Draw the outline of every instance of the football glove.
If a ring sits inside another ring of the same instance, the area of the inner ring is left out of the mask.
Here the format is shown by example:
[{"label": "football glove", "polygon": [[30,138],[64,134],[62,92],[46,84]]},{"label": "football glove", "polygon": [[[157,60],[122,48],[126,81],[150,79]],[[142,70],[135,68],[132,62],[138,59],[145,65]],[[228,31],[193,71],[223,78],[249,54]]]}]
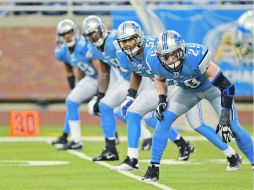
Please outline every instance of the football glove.
[{"label": "football glove", "polygon": [[159,101],[158,105],[156,109],[156,118],[160,121],[162,121],[164,118],[163,113],[167,108],[166,96],[164,95],[159,95]]},{"label": "football glove", "polygon": [[134,101],[134,98],[129,96],[128,95],[120,106],[120,110],[121,116],[122,114],[125,118],[127,114],[127,110],[131,105]]},{"label": "football glove", "polygon": [[230,142],[234,137],[233,132],[232,132],[230,123],[231,119],[231,110],[223,108],[221,111],[221,114],[219,120],[219,124],[218,124],[216,129],[216,133],[221,133],[222,138],[225,143]]},{"label": "football glove", "polygon": [[105,93],[99,92],[97,94],[97,99],[93,107],[93,109],[94,115],[98,115],[99,116],[100,115],[99,108],[98,103],[99,105],[100,99],[102,99],[104,97]]}]

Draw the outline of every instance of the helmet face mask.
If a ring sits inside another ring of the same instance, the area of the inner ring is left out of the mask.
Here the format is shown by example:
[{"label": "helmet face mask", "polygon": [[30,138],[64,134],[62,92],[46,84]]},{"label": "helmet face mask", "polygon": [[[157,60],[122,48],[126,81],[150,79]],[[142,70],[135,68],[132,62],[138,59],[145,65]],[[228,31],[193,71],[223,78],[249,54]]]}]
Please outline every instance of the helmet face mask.
[{"label": "helmet face mask", "polygon": [[103,36],[101,31],[102,30],[98,29],[95,31],[91,32],[87,34],[83,34],[83,35],[89,42],[93,43],[97,46],[101,46],[104,42]]},{"label": "helmet face mask", "polygon": [[181,50],[180,48],[172,52],[163,54],[163,55],[158,54],[158,57],[161,63],[163,63],[163,66],[167,68],[167,69],[172,71],[174,72],[179,71],[183,64],[184,60],[182,60],[183,58],[184,53],[182,49]]},{"label": "helmet face mask", "polygon": [[185,45],[184,41],[180,35],[176,32],[172,30],[168,30],[170,31],[163,32],[158,35],[156,53],[159,60],[163,67],[167,70],[171,72],[179,72],[181,69],[185,61]]},{"label": "helmet face mask", "polygon": [[59,22],[57,26],[57,40],[61,43],[66,43],[68,47],[73,47],[75,45],[77,36],[78,36],[78,31],[77,26],[72,20],[68,19],[64,19]]},{"label": "helmet face mask", "polygon": [[90,16],[85,19],[84,20],[82,24],[82,33],[85,38],[90,42],[94,44],[95,46],[99,47],[103,45],[106,38],[108,34],[106,27],[102,22],[102,20],[97,16],[91,15],[93,16]]},{"label": "helmet face mask", "polygon": [[140,25],[133,21],[126,21],[119,25],[117,32],[117,40],[119,45],[123,52],[130,56],[138,55],[143,47],[144,41],[144,35]]}]

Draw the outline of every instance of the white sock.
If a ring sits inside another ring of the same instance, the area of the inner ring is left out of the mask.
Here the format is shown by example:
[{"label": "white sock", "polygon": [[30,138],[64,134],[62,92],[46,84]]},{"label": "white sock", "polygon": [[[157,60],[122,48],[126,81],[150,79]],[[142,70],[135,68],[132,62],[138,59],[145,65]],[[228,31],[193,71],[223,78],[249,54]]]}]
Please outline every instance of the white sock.
[{"label": "white sock", "polygon": [[152,138],[152,134],[151,133],[146,127],[144,120],[142,118],[141,123],[141,134],[140,135],[141,139],[145,139]]},{"label": "white sock", "polygon": [[231,157],[231,156],[236,154],[235,150],[230,146],[225,150],[223,152],[226,157]]},{"label": "white sock", "polygon": [[72,140],[76,143],[80,143],[81,141],[81,133],[80,120],[70,120],[68,121],[69,123],[71,135]]},{"label": "white sock", "polygon": [[138,159],[138,148],[132,148],[128,147],[128,156],[131,158],[129,159],[134,158]]}]

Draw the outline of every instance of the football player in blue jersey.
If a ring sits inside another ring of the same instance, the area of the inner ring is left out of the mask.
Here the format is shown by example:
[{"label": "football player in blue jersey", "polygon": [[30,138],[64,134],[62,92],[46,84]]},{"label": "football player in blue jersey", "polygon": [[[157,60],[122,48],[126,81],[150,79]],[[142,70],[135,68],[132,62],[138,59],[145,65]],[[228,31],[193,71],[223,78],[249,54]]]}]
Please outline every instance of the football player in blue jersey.
[{"label": "football player in blue jersey", "polygon": [[[115,143],[116,122],[114,113],[114,109],[120,105],[126,96],[129,84],[130,75],[129,71],[120,67],[118,62],[116,58],[116,53],[117,43],[115,43],[116,37],[116,31],[108,31],[106,27],[102,21],[98,16],[91,15],[84,19],[82,26],[82,34],[87,40],[91,42],[89,49],[90,49],[92,58],[100,60],[98,84],[97,100],[94,105],[93,108],[95,114],[100,114],[101,121],[101,125],[103,130],[106,142],[105,141],[106,145],[104,149],[101,154],[94,158],[93,157],[93,161],[113,160],[117,160],[119,159]],[[117,80],[111,80],[110,78],[116,71]]]},{"label": "football player in blue jersey", "polygon": [[[65,42],[64,37],[63,39],[63,34],[71,30],[74,32],[67,33],[66,38],[68,38],[68,42],[67,45],[72,46],[73,41],[75,41],[75,37],[77,33],[78,32],[75,24],[72,20],[66,19],[65,19],[58,22],[56,30],[56,45],[55,52],[59,51],[61,48],[61,47]],[[68,83],[71,90],[75,87],[75,77],[74,70],[73,66],[69,63],[67,62],[63,62],[60,60],[64,65],[66,70],[67,78]],[[61,136],[52,142],[52,145],[59,144],[67,144],[67,138],[69,134],[69,127],[67,127],[63,129],[63,132]],[[64,23],[68,23],[67,25],[63,25]],[[56,59],[58,60],[57,56]],[[81,77],[81,75],[78,76]],[[78,74],[80,73],[79,71]]]},{"label": "football player in blue jersey", "polygon": [[[132,76],[130,84],[131,88],[128,90],[133,92],[132,94],[127,96],[121,107],[125,115],[127,109],[128,142],[128,156],[124,162],[119,166],[114,169],[123,170],[138,169],[138,162],[137,158],[138,146],[137,146],[139,135],[138,135],[140,128],[140,118],[149,112],[155,110],[159,99],[156,95],[156,90],[153,85],[153,81],[150,81],[151,85],[147,85],[144,90],[136,96],[136,93],[141,80],[141,76],[145,77],[154,78],[154,74],[147,60],[156,43],[156,37],[152,36],[143,36],[143,32],[140,26],[136,22],[130,21],[125,21],[118,28],[118,41],[122,51],[117,51],[117,57],[121,66],[132,71]],[[221,138],[215,134],[215,130],[203,122],[200,105],[196,105],[186,113],[186,117],[193,129],[203,135],[219,148],[227,157],[237,153],[232,148],[225,143],[221,141]],[[188,159],[189,155],[193,148],[182,139],[181,147],[184,151],[184,153],[179,155],[180,161],[182,157]],[[168,96],[171,96],[170,91],[173,91],[174,86],[170,86],[168,89],[169,93]],[[170,128],[168,135],[172,141],[172,128]],[[229,168],[232,169],[235,165]]]},{"label": "football player in blue jersey", "polygon": [[[254,163],[253,156],[253,142],[250,136],[240,124],[238,120],[234,100],[235,89],[234,86],[213,61],[210,51],[203,45],[192,43],[185,43],[181,36],[175,31],[169,30],[158,35],[157,43],[155,51],[151,51],[148,58],[148,62],[152,70],[156,76],[155,81],[157,92],[159,96],[159,102],[156,111],[156,116],[160,121],[156,127],[154,134],[152,148],[152,156],[150,164],[142,180],[145,181],[155,181],[159,179],[159,169],[161,158],[168,141],[168,130],[177,117],[189,110],[201,100],[206,99],[212,104],[218,115],[220,115],[216,133],[220,133],[224,142],[229,142],[234,137],[239,148],[246,156],[252,164]],[[238,154],[234,154],[227,158],[230,164],[227,169],[230,170],[239,169],[242,159]],[[167,103],[167,87],[166,82],[177,85],[178,89],[173,92]],[[208,132],[213,134],[213,131]]]},{"label": "football player in blue jersey", "polygon": [[[67,64],[71,65],[71,67],[76,67],[82,73],[84,77],[79,79],[80,80],[67,97],[65,102],[67,107],[67,110],[65,118],[65,123],[63,131],[63,135],[58,139],[51,144],[63,144],[63,146],[57,146],[58,149],[82,149],[81,134],[79,112],[79,105],[84,101],[89,99],[95,95],[97,91],[97,73],[94,68],[94,64],[90,58],[89,59],[88,42],[80,35],[79,37],[76,24],[70,19],[64,19],[58,23],[57,32],[62,43],[55,49],[55,57],[60,61]],[[67,143],[67,135],[71,132],[71,142]]]},{"label": "football player in blue jersey", "polygon": [[[140,133],[141,118],[156,108],[157,102],[156,92],[153,81],[153,74],[145,61],[146,54],[154,45],[156,37],[152,36],[144,36],[143,32],[140,25],[133,21],[125,21],[118,27],[117,38],[120,48],[117,52],[117,58],[120,64],[120,66],[132,72],[130,86],[128,93],[124,101],[121,105],[121,111],[124,116],[127,117],[128,141],[128,153],[127,157],[121,165],[113,168],[115,170],[129,170],[138,169],[138,145]],[[179,147],[179,153],[178,160],[188,160],[190,153],[194,151],[194,148],[179,135],[172,127],[169,133],[169,138]],[[155,127],[157,122],[157,118],[149,117],[150,121],[155,122],[150,126]]]}]

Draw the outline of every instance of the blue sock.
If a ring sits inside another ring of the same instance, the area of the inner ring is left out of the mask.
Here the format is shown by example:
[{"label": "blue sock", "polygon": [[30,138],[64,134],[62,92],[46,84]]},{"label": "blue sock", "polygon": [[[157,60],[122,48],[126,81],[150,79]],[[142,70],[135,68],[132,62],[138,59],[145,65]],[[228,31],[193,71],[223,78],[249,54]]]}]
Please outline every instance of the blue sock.
[{"label": "blue sock", "polygon": [[179,133],[173,128],[171,127],[170,126],[168,134],[168,138],[173,142],[175,141]]},{"label": "blue sock", "polygon": [[69,119],[68,120],[68,115],[66,112],[65,117],[65,121],[63,131],[63,133],[68,134],[70,133],[70,129],[68,121]]},{"label": "blue sock", "polygon": [[140,138],[141,126],[141,115],[133,112],[128,112],[127,115],[127,122],[128,140],[128,147],[134,148],[138,148],[139,138]]},{"label": "blue sock", "polygon": [[228,147],[228,145],[222,141],[221,137],[220,136],[216,134],[215,130],[211,127],[205,124],[202,124],[200,127],[195,129],[195,131],[196,131],[202,135],[204,136],[217,147],[221,150],[223,151],[227,149]]},{"label": "blue sock", "polygon": [[168,137],[169,129],[171,125],[175,120],[176,119],[176,115],[174,113],[167,111],[166,110],[163,114],[164,116],[164,120],[158,123],[155,129],[155,130],[152,143],[152,158],[151,162],[160,163],[161,158],[165,148],[166,148],[168,140]]},{"label": "blue sock", "polygon": [[240,124],[238,120],[237,113],[235,106],[235,104],[234,103],[232,107],[233,115],[233,119],[230,124],[231,124],[231,129],[235,137],[235,138],[237,145],[242,152],[243,152],[250,162],[252,164],[254,164],[254,145],[250,135],[248,133]]},{"label": "blue sock", "polygon": [[156,127],[158,120],[153,113],[150,117],[144,119],[146,124],[151,127],[154,128]]},{"label": "blue sock", "polygon": [[75,102],[68,99],[66,101],[67,111],[68,119],[71,120],[79,120],[79,109],[78,111],[79,107],[79,104]]},{"label": "blue sock", "polygon": [[[152,116],[145,119],[146,124],[154,129],[156,126],[158,122],[158,120],[155,116],[154,113],[151,115]],[[169,130],[168,134],[168,138],[173,142],[177,139],[176,138],[178,135],[179,134],[174,128],[170,127]]]},{"label": "blue sock", "polygon": [[69,120],[79,120],[79,111],[78,113],[79,104],[68,99],[67,98],[65,102],[67,109],[65,116],[65,121],[63,131],[63,133],[68,134],[70,133]]},{"label": "blue sock", "polygon": [[120,112],[120,111],[116,112],[115,113],[115,117],[125,123],[127,122],[127,121],[126,117],[123,116]]},{"label": "blue sock", "polygon": [[[155,115],[154,112],[151,116],[151,117],[146,118],[145,121],[147,125],[153,128],[155,128],[158,122],[158,120]],[[170,127],[169,130],[168,137],[173,143],[176,139],[176,138],[178,135],[179,134],[174,128]]]},{"label": "blue sock", "polygon": [[116,127],[116,122],[114,113],[112,108],[107,105],[103,103],[99,103],[99,108],[101,121],[101,125],[104,133],[104,137],[108,139],[109,138],[115,137]]}]

